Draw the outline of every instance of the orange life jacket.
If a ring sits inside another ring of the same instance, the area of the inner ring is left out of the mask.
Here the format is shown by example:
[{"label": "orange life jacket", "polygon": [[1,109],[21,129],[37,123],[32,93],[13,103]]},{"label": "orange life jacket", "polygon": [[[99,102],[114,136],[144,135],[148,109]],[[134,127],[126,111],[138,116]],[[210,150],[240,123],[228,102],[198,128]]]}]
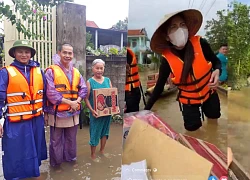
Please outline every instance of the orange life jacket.
[{"label": "orange life jacket", "polygon": [[127,48],[128,52],[129,53],[130,53],[133,59],[132,58],[132,63],[130,65],[130,73],[126,79],[125,91],[131,91],[132,88],[136,88],[140,86],[139,76],[137,62],[136,57],[132,50],[129,48]]},{"label": "orange life jacket", "polygon": [[193,69],[193,76],[189,75],[187,79],[187,83],[185,84],[181,84],[180,80],[181,78],[183,66],[184,62],[179,58],[175,55],[168,49],[163,52],[163,56],[168,62],[171,68],[171,78],[173,82],[178,88],[179,90],[178,101],[183,104],[203,104],[209,97],[213,91],[209,88],[208,84],[211,77],[212,69],[212,63],[207,61],[204,56],[202,50],[200,43],[200,37],[198,36],[194,36],[190,38],[190,40],[194,48],[194,51],[195,55],[192,67]]},{"label": "orange life jacket", "polygon": [[7,89],[7,96],[6,105],[8,110],[6,114],[10,121],[11,122],[19,122],[25,120],[29,120],[33,118],[42,114],[43,98],[43,86],[44,88],[43,79],[40,67],[32,67],[30,73],[30,84],[28,84],[28,82],[24,75],[15,67],[13,66],[7,66],[5,67],[8,72],[9,78],[9,83]]},{"label": "orange life jacket", "polygon": [[[72,83],[71,85],[69,80],[61,68],[57,65],[52,65],[45,70],[52,69],[54,76],[54,82],[56,90],[61,93],[64,98],[66,99],[73,100],[71,101],[77,100],[78,96],[79,87],[80,79],[80,72],[75,68],[73,68],[72,79]],[[55,111],[67,111],[71,109],[70,105],[61,103],[62,104],[56,105],[53,106]],[[78,109],[79,111],[80,109],[80,105]]]}]

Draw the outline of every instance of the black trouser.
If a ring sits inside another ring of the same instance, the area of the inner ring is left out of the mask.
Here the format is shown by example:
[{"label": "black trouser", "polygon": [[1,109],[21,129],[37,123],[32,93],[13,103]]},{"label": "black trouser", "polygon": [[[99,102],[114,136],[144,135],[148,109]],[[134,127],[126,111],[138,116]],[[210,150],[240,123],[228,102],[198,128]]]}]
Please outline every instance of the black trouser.
[{"label": "black trouser", "polygon": [[220,118],[221,115],[220,110],[220,101],[217,92],[214,92],[208,99],[208,100],[203,103],[201,107],[201,105],[191,105],[183,104],[182,113],[184,121],[184,126],[186,130],[190,131],[194,131],[198,129],[202,126],[201,115],[200,108],[200,106],[202,110],[207,118],[216,119]]},{"label": "black trouser", "polygon": [[135,112],[139,111],[139,107],[141,98],[141,93],[139,87],[137,88],[132,88],[131,91],[125,91],[125,95],[126,107],[126,111],[125,113]]}]

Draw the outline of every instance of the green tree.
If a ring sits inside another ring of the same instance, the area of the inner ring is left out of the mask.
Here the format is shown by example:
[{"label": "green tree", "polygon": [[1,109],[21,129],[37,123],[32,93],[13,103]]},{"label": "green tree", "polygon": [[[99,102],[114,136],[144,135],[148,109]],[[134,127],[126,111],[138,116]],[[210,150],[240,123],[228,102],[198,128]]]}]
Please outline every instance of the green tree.
[{"label": "green tree", "polygon": [[212,49],[215,51],[217,51],[222,43],[227,43],[227,35],[228,37],[227,30],[227,16],[225,15],[226,11],[227,10],[217,11],[217,18],[219,19],[213,19],[209,21],[207,21],[207,23],[205,27],[206,33],[206,38],[210,44]]},{"label": "green tree", "polygon": [[229,57],[229,79],[233,85],[234,89],[238,89],[247,84],[247,78],[250,73],[250,23],[249,14],[250,8],[248,5],[244,5],[235,1],[231,3],[231,7],[228,12],[228,41],[230,50]]},{"label": "green tree", "polygon": [[92,34],[89,32],[87,32],[86,35],[86,48],[89,47],[92,49],[94,49],[94,45],[92,41]]},{"label": "green tree", "polygon": [[13,26],[15,24],[18,31],[18,32],[22,32],[24,35],[29,37],[34,36],[36,37],[40,35],[33,33],[26,27],[21,23],[21,19],[16,17],[15,11],[19,11],[20,12],[20,16],[23,20],[27,20],[29,23],[42,19],[46,22],[46,17],[44,12],[41,10],[40,5],[46,5],[53,6],[62,3],[66,1],[70,1],[72,2],[74,0],[12,0],[13,3],[15,7],[14,11],[12,10],[11,9],[9,5],[4,3],[4,1],[0,2],[0,17],[2,22],[4,16],[5,17],[12,23]]},{"label": "green tree", "polygon": [[250,74],[250,20],[249,16],[250,8],[248,5],[240,3],[236,1],[231,2],[227,11],[227,15],[225,14],[225,10],[218,12],[218,20],[213,20],[208,22],[207,28],[207,32],[206,36],[207,36],[209,42],[214,50],[218,49],[220,43],[227,41],[229,46],[228,63],[228,84],[234,89],[239,89],[242,87],[247,85],[247,79]]},{"label": "green tree", "polygon": [[37,3],[43,5],[48,5],[52,6],[57,5],[63,3],[67,1],[68,2],[74,2],[74,0],[36,0]]},{"label": "green tree", "polygon": [[128,18],[127,17],[123,20],[124,21],[120,20],[114,25],[113,25],[111,29],[116,30],[127,30],[128,28],[127,29],[128,25]]}]

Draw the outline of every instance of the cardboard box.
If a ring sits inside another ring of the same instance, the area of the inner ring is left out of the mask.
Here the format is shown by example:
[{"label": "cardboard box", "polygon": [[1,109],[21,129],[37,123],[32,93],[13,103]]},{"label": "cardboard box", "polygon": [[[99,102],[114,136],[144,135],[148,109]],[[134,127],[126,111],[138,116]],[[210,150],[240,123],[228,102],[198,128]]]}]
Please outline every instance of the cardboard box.
[{"label": "cardboard box", "polygon": [[207,160],[193,151],[184,146],[175,140],[172,139],[150,125],[140,120],[135,120],[131,127],[125,143],[124,148],[122,160],[122,164],[130,164],[133,162],[137,162],[146,159],[147,163],[147,168],[151,175],[153,179],[165,179],[200,180],[208,180],[212,167],[212,163]]},{"label": "cardboard box", "polygon": [[224,154],[214,145],[205,141],[192,137],[185,135],[180,134],[179,142],[192,150],[196,152],[214,164],[211,173],[211,175],[215,176],[218,180],[222,177],[228,177],[229,180],[250,180],[250,176],[249,175],[246,171],[240,164],[237,160],[233,158],[233,162],[231,164],[228,170],[227,163],[227,156]]},{"label": "cardboard box", "polygon": [[153,81],[158,80],[156,78],[156,74],[150,74],[152,75],[148,75],[147,79],[148,77],[148,81]]},{"label": "cardboard box", "polygon": [[165,134],[172,138],[176,140],[178,140],[179,134],[176,132],[165,122],[157,115],[151,111],[145,110],[141,111],[132,113],[124,114],[123,121],[123,143],[125,142],[129,132],[130,128],[135,120],[138,119],[147,123]]},{"label": "cardboard box", "polygon": [[148,75],[147,80],[147,89],[151,87],[155,86],[156,83],[158,78],[158,73],[154,74]]},{"label": "cardboard box", "polygon": [[117,88],[103,88],[99,89],[94,89],[93,92],[94,105],[94,109],[98,114],[98,116],[106,116],[110,115],[119,114],[120,113],[118,99],[118,92]]},{"label": "cardboard box", "polygon": [[224,176],[227,176],[228,174],[227,163],[227,156],[224,154],[214,145],[205,141],[189,136],[181,134],[179,134],[179,142],[190,149],[194,151],[200,155],[205,158],[212,163],[213,163],[213,167],[211,173],[211,175],[215,176],[218,179]]},{"label": "cardboard box", "polygon": [[[152,88],[156,85],[159,75],[159,73],[155,73],[155,74],[148,75],[147,80],[147,89]],[[172,82],[171,78],[171,74],[170,73],[169,77],[166,82],[166,85],[169,85],[169,88],[174,88],[175,86]]]}]

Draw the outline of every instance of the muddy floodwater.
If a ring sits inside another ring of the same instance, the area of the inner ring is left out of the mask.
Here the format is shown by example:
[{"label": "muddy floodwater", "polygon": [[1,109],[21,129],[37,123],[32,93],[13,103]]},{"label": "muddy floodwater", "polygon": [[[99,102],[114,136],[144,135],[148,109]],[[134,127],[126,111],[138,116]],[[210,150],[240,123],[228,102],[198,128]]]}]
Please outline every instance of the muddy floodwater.
[{"label": "muddy floodwater", "polygon": [[[197,131],[193,132],[187,132],[184,127],[184,123],[182,115],[180,111],[179,105],[177,101],[176,102],[177,92],[173,93],[169,94],[162,97],[157,100],[159,101],[156,102],[151,110],[156,113],[167,123],[173,128],[176,132],[185,134],[201,139],[216,145],[219,149],[226,153],[227,141],[227,97],[221,93],[219,93],[221,105],[221,118],[216,121],[207,121],[206,117],[204,122],[203,120],[203,125],[201,129]],[[151,73],[154,73],[156,71],[146,71],[141,73],[140,74],[141,80],[143,85],[143,89],[146,89],[146,83],[147,75]],[[141,108],[143,109],[144,107],[143,100],[141,103]]]},{"label": "muddy floodwater", "polygon": [[[216,122],[205,120],[201,129],[195,132],[187,132],[184,128],[182,116],[179,110],[179,106],[176,100],[176,93],[173,93],[160,98],[155,104],[151,110],[155,112],[177,132],[182,133],[193,136],[211,143],[216,145],[219,149],[226,153],[226,149],[229,145],[231,147],[234,154],[235,159],[241,164],[248,173],[250,173],[250,86],[239,91],[229,91],[228,97],[222,94],[224,93],[219,93],[220,100],[221,104],[221,118]],[[146,83],[147,75],[157,71],[148,71],[140,73],[144,91],[146,88]],[[144,107],[143,100],[141,103],[141,109],[145,108]]]},{"label": "muddy floodwater", "polygon": [[248,173],[250,173],[250,88],[248,87],[249,88],[244,88],[240,91],[232,91],[229,93],[228,100],[228,143],[230,147],[231,147],[235,157]]},{"label": "muddy floodwater", "polygon": [[[108,139],[105,152],[110,154],[111,158],[108,159],[103,157],[100,163],[94,163],[90,158],[90,146],[88,145],[89,137],[89,130],[88,125],[82,129],[78,129],[77,141],[78,145],[77,161],[73,164],[69,163],[63,163],[61,167],[63,168],[62,172],[58,172],[49,166],[49,159],[43,162],[41,166],[41,179],[46,180],[120,180],[121,174],[121,166],[122,144],[122,125],[116,124],[111,124],[110,135],[109,139]],[[46,128],[46,133],[47,147],[49,147],[49,128]],[[2,168],[1,166],[0,176],[0,180],[3,180],[3,175]],[[99,145],[97,149],[99,150]]]},{"label": "muddy floodwater", "polygon": [[[219,92],[221,107],[221,118],[215,121],[205,119],[202,127],[200,130],[193,132],[187,132],[184,128],[184,124],[181,112],[180,112],[178,103],[176,100],[176,92],[163,96],[157,101],[151,110],[155,112],[177,132],[189,135],[206,141],[216,145],[221,150],[226,154],[226,148],[228,145],[231,147],[235,157],[246,170],[250,172],[250,122],[250,88],[245,88],[240,91],[233,91],[229,92],[228,97]],[[83,129],[78,129],[77,139],[78,147],[77,159],[76,163],[62,163],[62,172],[58,172],[49,166],[49,159],[43,161],[41,168],[41,179],[46,180],[120,180],[121,178],[122,137],[122,125],[112,123],[110,131],[110,136],[107,142],[106,149],[106,153],[110,154],[111,158],[102,157],[100,163],[94,163],[90,158],[90,148],[88,144],[89,138],[89,127],[87,126],[83,127]],[[145,72],[141,72],[140,75],[144,91],[146,90],[146,85],[147,75],[156,72],[147,70]],[[46,128],[46,133],[47,147],[49,147],[49,128]],[[0,169],[0,180],[3,180],[3,174],[1,166]],[[141,110],[145,107],[142,99],[140,106]]]}]

